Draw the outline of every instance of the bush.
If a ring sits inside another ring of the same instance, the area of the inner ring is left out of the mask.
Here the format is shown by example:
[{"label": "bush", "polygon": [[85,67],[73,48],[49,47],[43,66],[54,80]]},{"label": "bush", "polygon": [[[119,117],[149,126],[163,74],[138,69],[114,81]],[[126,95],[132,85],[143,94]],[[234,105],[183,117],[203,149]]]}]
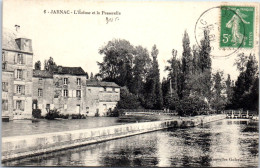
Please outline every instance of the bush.
[{"label": "bush", "polygon": [[111,117],[118,117],[120,112],[118,108],[117,107],[112,110],[108,112],[108,116]]},{"label": "bush", "polygon": [[48,110],[50,111],[46,114],[45,119],[52,120],[54,120],[56,118],[60,118],[61,115],[59,114],[60,112],[56,109],[52,110]]},{"label": "bush", "polygon": [[72,114],[71,117],[71,119],[85,119],[87,118],[83,115],[85,114]]},{"label": "bush", "polygon": [[33,117],[36,118],[42,118],[41,113],[41,109],[33,109],[32,114]]},{"label": "bush", "polygon": [[121,88],[120,93],[120,100],[117,105],[119,109],[136,109],[141,107],[141,103],[136,95],[133,94],[129,92],[129,91],[126,87],[122,87],[124,88]]},{"label": "bush", "polygon": [[204,111],[208,109],[208,104],[203,100],[198,97],[186,97],[184,98],[178,102],[176,109],[178,111],[178,115],[183,116],[192,116],[199,115],[198,111]]}]

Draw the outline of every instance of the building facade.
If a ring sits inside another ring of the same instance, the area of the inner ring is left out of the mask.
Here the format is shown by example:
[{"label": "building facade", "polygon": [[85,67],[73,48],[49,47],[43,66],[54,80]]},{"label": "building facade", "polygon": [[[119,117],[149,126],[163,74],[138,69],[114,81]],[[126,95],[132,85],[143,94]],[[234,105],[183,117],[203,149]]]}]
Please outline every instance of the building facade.
[{"label": "building facade", "polygon": [[86,114],[85,99],[86,101],[86,74],[81,67],[68,67],[58,66],[58,70],[52,73],[48,71],[44,70],[34,70],[33,75],[33,108],[41,109],[43,116],[50,110],[57,109],[60,113],[65,115],[67,114],[71,115],[72,114]]},{"label": "building facade", "polygon": [[13,31],[5,30],[4,29],[2,37],[3,37],[2,44],[2,117],[8,117],[10,120],[15,119],[24,119],[32,117],[32,83],[33,61],[33,56],[32,43],[31,39],[24,38],[18,35],[18,33]]},{"label": "building facade", "polygon": [[88,116],[107,116],[108,113],[115,108],[117,104],[120,99],[120,87],[113,82],[103,82],[95,80],[87,80],[86,74],[81,67],[65,67],[59,66],[59,71],[51,73],[45,70],[33,70],[33,109],[41,109],[43,116],[47,114],[48,110],[56,109],[62,114],[67,115],[78,114],[82,114]]},{"label": "building facade", "polygon": [[87,75],[81,67],[70,67],[58,66],[56,70],[52,72],[44,70],[33,70],[33,59],[32,40],[19,36],[17,32],[8,30],[3,30],[2,61],[2,118],[9,118],[9,120],[18,119],[31,119],[33,109],[41,109],[41,115],[46,115],[49,110],[57,109],[62,114],[83,114],[89,116],[96,116],[94,115],[104,116],[115,107],[120,98],[120,87],[112,82],[103,82],[95,80],[87,80]]},{"label": "building facade", "polygon": [[86,87],[86,107],[88,111],[87,112],[88,116],[107,116],[107,114],[115,108],[117,104],[120,99],[120,87],[116,84],[113,82],[104,82],[92,80],[87,80]]}]

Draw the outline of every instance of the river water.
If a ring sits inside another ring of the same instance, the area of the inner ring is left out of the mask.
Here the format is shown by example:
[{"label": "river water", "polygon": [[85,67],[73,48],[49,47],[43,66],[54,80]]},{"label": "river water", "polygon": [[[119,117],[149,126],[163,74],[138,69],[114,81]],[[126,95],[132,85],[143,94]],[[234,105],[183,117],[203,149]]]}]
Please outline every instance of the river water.
[{"label": "river water", "polygon": [[43,133],[58,132],[74,130],[93,128],[109,126],[121,124],[124,124],[122,123],[117,122],[118,118],[116,117],[87,117],[86,119],[82,119],[62,120],[49,120],[41,119],[43,120],[38,120],[38,122],[33,122],[30,120],[15,120],[8,122],[2,122],[2,137],[13,136],[38,134]]},{"label": "river water", "polygon": [[5,166],[107,166],[154,166],[165,167],[212,166],[216,167],[221,166],[243,167],[258,166],[258,123],[233,119],[227,119],[210,123],[197,127],[182,129],[170,129],[153,132],[105,142],[52,153],[13,161],[4,163]]}]

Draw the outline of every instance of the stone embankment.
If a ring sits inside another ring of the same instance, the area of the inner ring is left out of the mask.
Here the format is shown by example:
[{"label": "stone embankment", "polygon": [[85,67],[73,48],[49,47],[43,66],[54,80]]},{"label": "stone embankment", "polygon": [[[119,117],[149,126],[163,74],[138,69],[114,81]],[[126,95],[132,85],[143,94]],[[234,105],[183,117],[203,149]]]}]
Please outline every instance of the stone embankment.
[{"label": "stone embankment", "polygon": [[42,154],[74,147],[101,142],[144,133],[163,129],[167,128],[190,127],[195,126],[213,121],[221,120],[227,117],[224,115],[214,115],[210,116],[201,116],[186,118],[179,118],[170,120],[138,123],[112,126],[79,130],[60,132],[39,134],[22,136],[2,137],[2,162],[15,159],[36,155]]}]

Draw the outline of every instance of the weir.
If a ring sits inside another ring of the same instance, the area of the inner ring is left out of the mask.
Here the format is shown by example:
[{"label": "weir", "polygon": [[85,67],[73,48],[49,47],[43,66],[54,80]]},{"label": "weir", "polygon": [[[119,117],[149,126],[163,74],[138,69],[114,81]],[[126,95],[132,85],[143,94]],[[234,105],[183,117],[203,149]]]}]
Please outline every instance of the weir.
[{"label": "weir", "polygon": [[72,148],[89,144],[97,143],[114,139],[116,139],[125,137],[168,128],[175,128],[192,127],[214,121],[220,120],[226,118],[226,115],[221,114],[219,115],[200,116],[185,118],[179,118],[170,120],[138,123],[121,125],[105,127],[86,129],[61,132],[39,134],[20,136],[2,137],[2,162],[37,155],[65,149]]}]

